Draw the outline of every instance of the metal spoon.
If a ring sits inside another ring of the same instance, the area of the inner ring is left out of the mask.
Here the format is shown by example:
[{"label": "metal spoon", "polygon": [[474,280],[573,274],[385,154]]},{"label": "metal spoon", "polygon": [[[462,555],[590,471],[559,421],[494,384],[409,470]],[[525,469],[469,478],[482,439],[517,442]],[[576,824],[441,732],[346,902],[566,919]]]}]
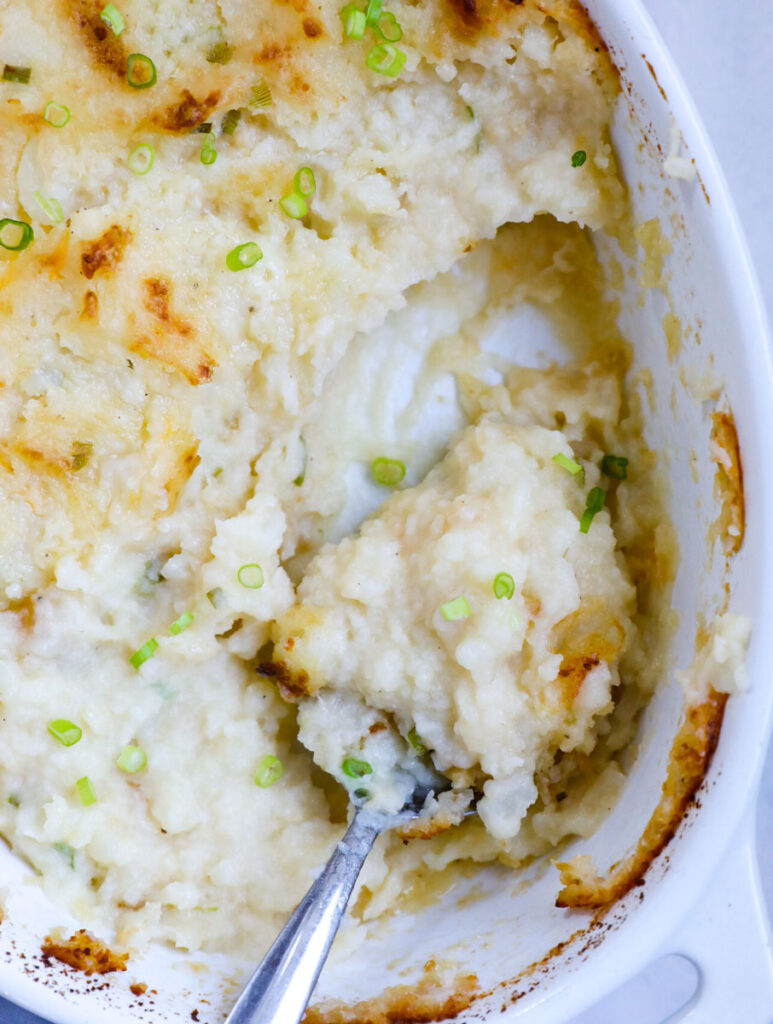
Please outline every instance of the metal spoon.
[{"label": "metal spoon", "polygon": [[363,864],[377,837],[385,830],[406,823],[421,812],[429,796],[448,786],[447,782],[436,789],[418,783],[402,810],[396,814],[387,814],[360,807],[356,811],[345,835],[338,844],[326,866],[298,906],[245,987],[224,1024],[297,1024],[302,1017],[346,909],[350,896]]}]

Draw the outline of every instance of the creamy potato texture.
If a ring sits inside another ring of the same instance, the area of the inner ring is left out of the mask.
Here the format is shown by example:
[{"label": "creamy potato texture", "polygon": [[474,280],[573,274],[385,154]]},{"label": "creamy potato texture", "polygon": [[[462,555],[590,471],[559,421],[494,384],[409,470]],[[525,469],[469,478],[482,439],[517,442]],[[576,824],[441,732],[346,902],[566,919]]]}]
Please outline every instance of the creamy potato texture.
[{"label": "creamy potato texture", "polygon": [[[380,914],[420,868],[464,856],[517,862],[572,834],[587,834],[613,802],[623,776],[616,760],[650,687],[632,640],[645,629],[656,503],[635,414],[622,384],[626,361],[587,232],[615,228],[626,207],[606,129],[616,82],[604,49],[580,6],[570,1],[398,4],[405,67],[393,78],[366,66],[375,35],[344,42],[338,4],[123,0],[120,36],[100,20],[101,0],[1,0],[0,65],[30,68],[29,82],[0,81],[0,217],[30,224],[35,240],[21,252],[0,248],[0,620],[2,720],[0,830],[56,897],[127,945],[160,938],[184,947],[261,952],[340,837],[346,804],[297,739],[296,709],[278,692],[296,669],[314,677],[323,702],[346,697],[418,730],[462,790],[483,786],[482,818],[421,845],[385,840],[363,879],[362,914]],[[501,319],[526,300],[571,331],[570,367],[519,366],[526,328],[484,349]],[[587,535],[577,526],[602,453],[630,455],[630,480],[616,485]],[[406,462],[405,486],[355,540],[315,552],[355,530],[386,494],[367,482],[369,465],[380,454]],[[328,618],[290,672],[280,648],[294,616],[306,615],[316,600]],[[383,585],[388,551],[395,562],[395,587],[358,607],[342,589],[347,574]],[[279,204],[304,166],[317,181],[306,217],[290,219]],[[157,82],[137,90],[127,81],[127,58],[139,52],[154,61]],[[365,670],[375,641],[390,666],[391,703],[374,694],[378,675]],[[385,394],[407,366],[415,378],[410,402],[394,412]],[[594,631],[609,645],[580,678],[572,667]],[[263,258],[246,270],[229,269],[227,254],[246,242],[258,245]],[[460,592],[473,612],[464,622],[439,621],[437,608]],[[503,570],[517,582],[512,600],[494,599],[490,580]],[[67,747],[48,730],[57,719],[77,724],[82,736]],[[560,452],[583,461],[584,486],[551,461]],[[128,160],[139,145],[153,147],[152,167],[137,175]],[[141,748],[146,761],[132,773],[117,763],[125,746]],[[57,128],[43,118],[49,102],[69,108],[70,120]],[[269,786],[261,773],[267,756],[280,759],[284,773]],[[423,483],[418,482],[464,425],[445,460]],[[427,668],[420,687],[410,682],[418,657]],[[373,626],[382,611],[400,639]],[[522,725],[510,735],[494,705]],[[340,649],[347,627],[357,632],[345,658]],[[239,113],[232,135],[221,129],[231,111]],[[97,799],[83,803],[83,778]]]}]

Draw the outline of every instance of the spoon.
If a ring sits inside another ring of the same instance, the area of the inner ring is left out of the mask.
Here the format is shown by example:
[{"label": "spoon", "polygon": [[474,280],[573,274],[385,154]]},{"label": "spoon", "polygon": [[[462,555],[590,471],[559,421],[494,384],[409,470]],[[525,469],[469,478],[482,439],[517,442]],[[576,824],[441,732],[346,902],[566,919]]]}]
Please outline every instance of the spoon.
[{"label": "spoon", "polygon": [[376,839],[383,831],[404,824],[419,814],[430,796],[449,784],[431,787],[418,782],[403,808],[394,815],[358,807],[347,830],[322,871],[294,912],[247,984],[224,1024],[297,1024],[302,1017],[343,917],[351,894],[364,862]]}]

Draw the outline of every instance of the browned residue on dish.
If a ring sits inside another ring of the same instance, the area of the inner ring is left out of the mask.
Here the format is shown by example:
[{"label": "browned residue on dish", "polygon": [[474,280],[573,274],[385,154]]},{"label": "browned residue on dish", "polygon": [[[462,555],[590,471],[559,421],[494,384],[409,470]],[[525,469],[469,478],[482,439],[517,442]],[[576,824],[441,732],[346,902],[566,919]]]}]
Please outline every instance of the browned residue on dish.
[{"label": "browned residue on dish", "polygon": [[557,907],[578,908],[602,908],[617,901],[635,886],[642,884],[648,868],[673,837],[691,803],[709,768],[719,737],[727,695],[711,689],[707,697],[698,704],[686,707],[684,719],[671,748],[667,774],[660,799],[634,851],[621,862],[613,866],[606,880],[600,876],[588,857],[576,857],[570,862],[557,864],[563,886],[556,901]]},{"label": "browned residue on dish", "polygon": [[668,102],[667,96],[658,79],[652,63],[647,59],[646,55],[642,53],[641,55],[648,69],[651,76],[652,77],[659,92],[664,101]]},{"label": "browned residue on dish", "polygon": [[130,985],[130,990],[135,996],[140,997],[144,995],[147,991],[148,987],[146,983],[134,983]]},{"label": "browned residue on dish", "polygon": [[743,481],[743,468],[735,422],[732,411],[717,411],[712,414],[711,447],[711,457],[716,466],[714,495],[720,505],[720,511],[711,529],[710,541],[720,538],[725,554],[728,558],[736,554],[741,548],[745,532],[745,505]]},{"label": "browned residue on dish", "polygon": [[424,975],[417,984],[389,987],[378,997],[351,1005],[337,1002],[324,1002],[309,1008],[304,1018],[304,1024],[423,1024],[427,1022],[453,1019],[469,1007],[481,994],[477,976],[471,973],[461,974],[446,980],[442,978],[435,962],[431,960],[424,965]]},{"label": "browned residue on dish", "polygon": [[129,958],[127,953],[115,953],[99,940],[90,935],[86,930],[82,929],[73,934],[69,939],[60,942],[48,936],[41,947],[44,957],[55,959],[87,975],[109,973],[126,970],[126,964]]},{"label": "browned residue on dish", "polygon": [[81,271],[88,280],[93,279],[97,274],[110,275],[121,261],[126,247],[130,239],[130,233],[115,223],[105,231],[99,238],[83,246],[81,254]]}]

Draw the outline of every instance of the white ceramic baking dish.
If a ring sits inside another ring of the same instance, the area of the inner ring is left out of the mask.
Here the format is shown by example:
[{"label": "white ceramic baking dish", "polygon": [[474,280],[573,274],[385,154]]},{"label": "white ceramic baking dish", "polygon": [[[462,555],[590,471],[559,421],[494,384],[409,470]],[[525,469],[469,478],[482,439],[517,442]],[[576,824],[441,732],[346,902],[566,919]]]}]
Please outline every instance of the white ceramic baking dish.
[{"label": "white ceramic baking dish", "polygon": [[[700,967],[704,981],[690,1011],[696,1021],[768,1024],[773,1003],[770,939],[756,874],[752,810],[769,731],[773,693],[767,678],[773,659],[773,553],[767,523],[773,523],[773,479],[768,470],[768,444],[773,435],[773,379],[762,305],[726,187],[689,98],[646,14],[634,0],[589,0],[588,6],[620,69],[623,83],[614,137],[639,221],[658,216],[673,248],[666,262],[670,294],[684,324],[696,328],[676,366],[668,361],[661,323],[667,307],[662,291],[648,290],[643,306],[633,286],[622,313],[623,328],[635,344],[637,365],[651,371],[655,406],[648,429],[653,447],[665,452],[672,491],[671,509],[681,542],[681,565],[674,599],[681,621],[674,652],[674,666],[691,662],[698,615],[711,613],[723,604],[724,560],[707,560],[707,532],[716,512],[709,449],[708,408],[695,401],[678,377],[681,364],[685,381],[712,361],[735,415],[745,469],[747,528],[745,544],[730,570],[730,607],[751,616],[755,626],[749,651],[750,690],[729,700],[718,750],[698,803],[641,888],[628,895],[605,920],[519,982],[522,972],[588,924],[590,915],[556,909],[557,873],[548,865],[537,865],[524,876],[488,868],[477,876],[478,898],[461,900],[458,888],[416,916],[399,916],[368,939],[356,956],[329,963],[317,995],[355,1001],[416,979],[430,956],[453,971],[474,971],[488,995],[461,1012],[459,1020],[479,1019],[489,1013],[544,1024],[568,1021],[664,952],[686,952]],[[159,949],[132,958],[128,972],[95,980],[40,963],[40,939],[54,926],[77,928],[78,923],[43,899],[22,865],[6,851],[1,853],[6,913],[0,932],[0,994],[60,1024],[120,1024],[198,1019],[204,1024],[221,1021],[249,965]],[[623,800],[592,841],[575,844],[566,854],[591,853],[603,869],[633,846],[656,803],[683,700],[678,685],[667,678],[646,715],[638,754]],[[699,175],[688,181],[667,177],[662,166],[675,124]],[[139,998],[129,990],[131,982],[143,982],[156,991]],[[697,483],[691,473],[690,451],[697,453]]]}]

